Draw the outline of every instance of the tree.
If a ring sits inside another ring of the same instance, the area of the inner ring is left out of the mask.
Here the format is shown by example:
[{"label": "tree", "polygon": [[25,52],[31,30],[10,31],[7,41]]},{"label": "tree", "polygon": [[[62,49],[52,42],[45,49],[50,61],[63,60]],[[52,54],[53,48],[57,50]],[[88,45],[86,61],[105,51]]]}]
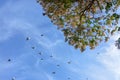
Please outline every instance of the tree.
[{"label": "tree", "polygon": [[116,11],[120,4],[120,0],[38,0],[38,4],[39,2],[42,6],[45,12],[45,13],[42,14],[48,16],[51,20],[52,23],[58,26],[58,30],[59,29],[63,32],[65,37],[65,41],[76,48],[78,48],[83,52],[86,48],[88,46],[91,48],[89,49],[94,49],[98,44],[99,43],[104,40],[107,41],[113,33],[117,30],[118,30],[118,26],[117,26],[120,16]]}]

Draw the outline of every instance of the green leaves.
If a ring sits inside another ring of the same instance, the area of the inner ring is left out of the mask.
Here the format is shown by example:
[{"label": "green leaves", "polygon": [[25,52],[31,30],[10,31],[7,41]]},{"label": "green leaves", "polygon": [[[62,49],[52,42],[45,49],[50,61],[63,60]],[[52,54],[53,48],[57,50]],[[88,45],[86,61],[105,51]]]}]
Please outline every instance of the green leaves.
[{"label": "green leaves", "polygon": [[109,25],[113,22],[112,21],[111,19],[107,19],[106,22],[107,25]]},{"label": "green leaves", "polygon": [[112,2],[106,2],[106,7],[105,8],[107,12],[112,6]]},{"label": "green leaves", "polygon": [[105,37],[105,41],[106,43],[109,39],[109,37]]},{"label": "green leaves", "polygon": [[116,20],[120,18],[120,15],[119,15],[115,13],[112,15]]},{"label": "green leaves", "polygon": [[65,41],[76,48],[78,48],[83,52],[86,48],[88,46],[91,48],[89,49],[94,49],[98,44],[99,43],[104,40],[107,41],[108,41],[110,36],[118,29],[119,32],[120,30],[120,28],[114,26],[118,25],[117,24],[120,17],[120,15],[117,14],[116,11],[120,1],[118,0],[82,0],[39,0],[38,2],[42,5],[45,12],[43,15],[47,15],[55,25],[57,25],[58,28],[63,31],[65,37]]},{"label": "green leaves", "polygon": [[119,6],[120,4],[120,0],[117,0],[117,6]]},{"label": "green leaves", "polygon": [[92,23],[89,18],[87,21],[86,19],[86,23],[91,24]]}]

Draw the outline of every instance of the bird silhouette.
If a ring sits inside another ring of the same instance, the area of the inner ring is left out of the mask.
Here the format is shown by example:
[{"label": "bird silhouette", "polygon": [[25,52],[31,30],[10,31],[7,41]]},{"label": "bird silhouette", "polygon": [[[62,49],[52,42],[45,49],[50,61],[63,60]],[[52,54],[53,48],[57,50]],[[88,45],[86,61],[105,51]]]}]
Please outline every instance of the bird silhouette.
[{"label": "bird silhouette", "polygon": [[8,59],[8,62],[12,61],[10,60],[12,59]]},{"label": "bird silhouette", "polygon": [[100,53],[97,53],[98,56]]},{"label": "bird silhouette", "polygon": [[66,62],[69,64],[71,64],[71,61]]},{"label": "bird silhouette", "polygon": [[42,33],[41,36],[44,36]]},{"label": "bird silhouette", "polygon": [[52,72],[52,74],[56,74],[56,72]]},{"label": "bird silhouette", "polygon": [[30,37],[27,37],[26,39],[27,41],[30,40]]},{"label": "bird silhouette", "polygon": [[43,60],[43,58],[40,59]]},{"label": "bird silhouette", "polygon": [[15,80],[15,77],[12,77],[12,80]]},{"label": "bird silhouette", "polygon": [[40,52],[37,54],[42,55],[42,53]]},{"label": "bird silhouette", "polygon": [[49,57],[54,57],[52,55]]},{"label": "bird silhouette", "polygon": [[33,47],[30,48],[35,49],[34,45]]},{"label": "bird silhouette", "polygon": [[43,13],[43,16],[47,15],[45,14],[47,13]]},{"label": "bird silhouette", "polygon": [[58,64],[57,66],[59,67],[61,65]]}]

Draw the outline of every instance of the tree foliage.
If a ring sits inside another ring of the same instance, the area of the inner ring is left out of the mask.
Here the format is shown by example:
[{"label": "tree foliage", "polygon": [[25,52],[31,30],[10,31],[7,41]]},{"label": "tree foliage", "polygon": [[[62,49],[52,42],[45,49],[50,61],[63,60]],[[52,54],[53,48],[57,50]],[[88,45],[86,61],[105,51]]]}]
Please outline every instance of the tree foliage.
[{"label": "tree foliage", "polygon": [[45,12],[45,13],[42,14],[48,16],[51,20],[52,23],[58,26],[59,29],[63,32],[65,37],[65,41],[76,48],[78,48],[83,52],[86,48],[88,46],[91,48],[89,49],[94,49],[98,44],[99,43],[104,40],[107,41],[108,41],[109,37],[118,29],[117,24],[120,17],[120,15],[116,13],[116,11],[120,4],[120,0],[38,0],[38,4],[39,2],[42,6]]}]

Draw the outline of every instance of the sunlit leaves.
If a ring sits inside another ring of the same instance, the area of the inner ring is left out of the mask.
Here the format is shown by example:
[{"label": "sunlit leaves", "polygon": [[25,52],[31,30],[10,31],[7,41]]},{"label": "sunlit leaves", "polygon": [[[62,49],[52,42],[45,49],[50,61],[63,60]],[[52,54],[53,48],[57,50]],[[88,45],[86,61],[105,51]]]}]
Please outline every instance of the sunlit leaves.
[{"label": "sunlit leaves", "polygon": [[45,12],[45,13],[42,14],[48,16],[51,20],[52,23],[58,26],[58,29],[62,30],[62,33],[63,31],[65,37],[65,41],[69,43],[69,44],[73,46],[77,49],[78,48],[82,51],[84,51],[88,45],[91,49],[94,49],[98,44],[100,42],[103,40],[106,41],[108,41],[110,36],[114,34],[113,33],[119,28],[116,28],[116,26],[120,17],[120,15],[116,13],[117,8],[119,5],[120,1],[118,0],[38,0],[38,2],[42,5]]}]

